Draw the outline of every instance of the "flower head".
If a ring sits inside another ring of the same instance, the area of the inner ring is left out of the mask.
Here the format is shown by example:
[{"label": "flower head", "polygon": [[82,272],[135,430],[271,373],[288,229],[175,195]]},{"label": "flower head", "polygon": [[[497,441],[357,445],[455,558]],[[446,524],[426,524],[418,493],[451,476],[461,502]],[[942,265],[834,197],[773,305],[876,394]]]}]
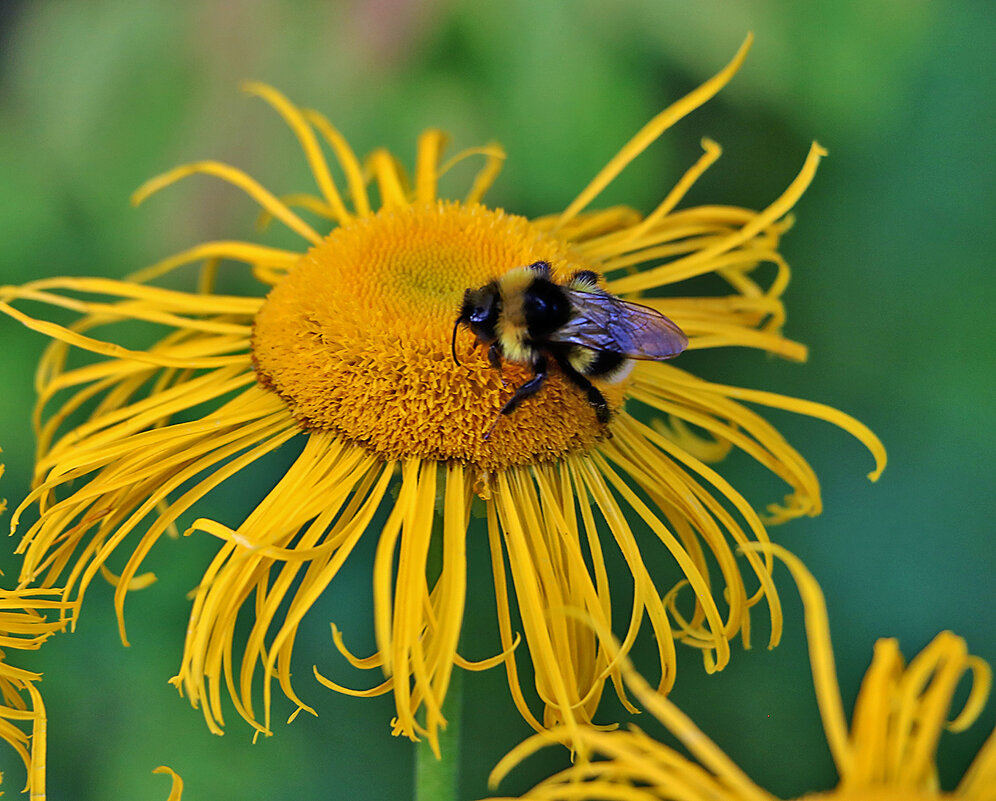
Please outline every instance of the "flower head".
[{"label": "flower head", "polygon": [[[942,793],[938,786],[936,751],[942,730],[963,731],[977,719],[987,701],[992,679],[989,664],[969,654],[964,639],[943,631],[906,665],[895,639],[879,639],[856,701],[849,733],[836,676],[825,602],[818,584],[799,559],[778,545],[759,546],[778,555],[789,566],[803,598],[814,684],[827,740],[841,781],[834,790],[804,795],[805,801],[930,801],[943,798],[985,801],[996,799],[996,731],[987,741],[953,793]],[[671,702],[655,693],[631,667],[625,669],[627,684],[643,705],[682,742],[694,758],[690,759],[636,729],[607,732],[585,726],[577,743],[585,758],[541,783],[521,798],[547,801],[611,799],[618,801],[774,801],[775,797],[757,785]],[[501,762],[490,778],[496,784],[511,767],[551,741],[548,734],[539,734],[524,742]],[[972,674],[972,688],[962,710],[948,721],[957,685],[965,674]],[[602,757],[599,761],[588,761],[593,754]]]},{"label": "flower head", "polygon": [[[204,243],[122,280],[54,277],[0,290],[0,310],[54,339],[39,368],[37,486],[15,511],[13,524],[35,503],[41,514],[21,539],[22,582],[65,587],[73,621],[97,572],[113,582],[122,638],[124,596],[153,579],[139,568],[156,541],[194,504],[241,469],[294,439],[301,453],[244,522],[233,528],[201,517],[187,530],[217,537],[220,547],[196,590],[177,684],[220,732],[224,683],[242,717],[268,733],[273,679],[299,708],[311,710],[291,683],[291,658],[299,623],[363,539],[377,539],[373,577],[376,653],[356,657],[333,626],[334,643],[355,667],[382,671],[383,682],[357,691],[315,672],[326,686],[357,695],[395,694],[395,732],[435,741],[451,671],[504,665],[515,704],[536,729],[590,721],[607,680],[622,694],[620,664],[589,627],[566,622],[555,610],[578,606],[611,631],[621,588],[605,565],[615,549],[629,568],[623,654],[647,619],[658,643],[662,692],[674,682],[676,639],[702,650],[708,669],[723,668],[737,633],[749,644],[750,607],[767,601],[773,645],[780,638],[781,614],[768,556],[749,553],[750,579],[735,565],[733,546],[769,539],[759,513],[707,463],[739,447],[789,484],[787,503],[770,508],[773,519],[820,512],[819,485],[811,468],[771,425],[739,401],[795,411],[834,422],[871,448],[879,475],[886,456],[874,434],[852,418],[820,404],[704,381],[670,364],[642,361],[623,382],[599,387],[613,415],[603,425],[585,394],[553,366],[544,386],[486,436],[498,412],[531,372],[508,360],[499,371],[466,330],[458,332],[452,359],[451,338],[463,293],[518,267],[546,260],[558,281],[581,269],[597,272],[609,292],[645,303],[675,321],[695,348],[742,345],[801,360],[806,348],[780,335],[788,268],[777,249],[789,212],[812,178],[823,149],[814,144],[797,179],[763,212],[728,206],[677,207],[691,185],[719,156],[719,146],[704,141],[705,152],[647,217],[627,207],[588,210],[598,193],[669,126],[713,96],[735,74],[747,44],[728,67],[649,122],[561,213],[532,220],[481,204],[505,157],[497,145],[468,150],[443,163],[444,134],[433,129],[421,135],[412,178],[387,151],[376,150],[362,163],[326,118],[257,83],[246,86],[283,116],[303,148],[319,192],[276,197],[238,169],[214,162],[192,163],[155,178],[135,193],[136,203],[185,176],[208,173],[239,187],[306,242],[304,253],[227,240]],[[500,644],[495,655],[474,663],[457,652],[465,601],[467,534],[474,503],[481,506],[491,553]],[[219,260],[247,263],[264,290],[252,297],[221,295],[212,289]],[[481,155],[485,163],[462,200],[441,200],[436,183],[453,163]],[[730,293],[719,297],[658,296],[659,289],[708,272],[725,281]],[[103,332],[136,320],[167,330],[146,349],[128,349]],[[670,553],[685,577],[673,588],[662,586],[643,560],[648,549]],[[159,288],[150,282],[195,261],[204,263],[196,292]],[[22,301],[38,301],[81,313],[66,327],[24,313]],[[531,656],[542,713],[537,716],[519,681],[517,657]],[[82,367],[66,362],[71,346],[103,357]],[[322,147],[330,148],[346,182],[341,194]],[[107,562],[127,541],[130,556],[114,573]],[[630,413],[636,402],[661,418],[648,423]],[[512,610],[513,589],[526,644],[520,645]],[[251,625],[243,644],[235,633],[241,612]],[[777,269],[766,285],[756,273],[767,262]],[[429,566],[431,541],[439,542],[439,566]],[[84,422],[66,422],[85,406]],[[261,682],[262,714],[253,706]]]}]

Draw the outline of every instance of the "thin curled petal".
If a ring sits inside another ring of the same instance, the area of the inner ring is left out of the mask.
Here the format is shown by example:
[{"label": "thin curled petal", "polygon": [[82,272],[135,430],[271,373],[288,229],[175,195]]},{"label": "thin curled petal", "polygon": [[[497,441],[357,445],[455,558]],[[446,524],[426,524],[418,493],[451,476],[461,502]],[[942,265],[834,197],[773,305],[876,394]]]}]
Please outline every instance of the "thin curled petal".
[{"label": "thin curled petal", "polygon": [[183,789],[183,780],[177,773],[167,766],[163,765],[158,767],[153,770],[153,774],[165,774],[170,776],[171,780],[171,789],[167,801],[181,801]]},{"label": "thin curled petal", "polygon": [[132,204],[137,206],[151,195],[184,178],[196,174],[206,174],[215,176],[242,189],[267,211],[294,231],[313,244],[320,242],[322,237],[282,203],[279,199],[242,171],[216,161],[201,161],[175,168],[151,179],[140,186],[133,194],[131,200]]},{"label": "thin curled petal", "polygon": [[282,116],[299,140],[310,167],[323,196],[331,208],[332,214],[339,224],[347,224],[351,218],[343,203],[330,172],[326,161],[320,150],[317,139],[307,120],[298,108],[289,102],[285,96],[268,85],[258,82],[244,82],[241,88],[246,92],[260,97],[268,103]]},{"label": "thin curled petal", "polygon": [[645,125],[599,173],[559,217],[555,230],[570,221],[582,210],[634,159],[673,124],[703,104],[720,91],[739,69],[753,41],[753,36],[749,34],[732,61],[722,70],[695,90],[670,106]]}]

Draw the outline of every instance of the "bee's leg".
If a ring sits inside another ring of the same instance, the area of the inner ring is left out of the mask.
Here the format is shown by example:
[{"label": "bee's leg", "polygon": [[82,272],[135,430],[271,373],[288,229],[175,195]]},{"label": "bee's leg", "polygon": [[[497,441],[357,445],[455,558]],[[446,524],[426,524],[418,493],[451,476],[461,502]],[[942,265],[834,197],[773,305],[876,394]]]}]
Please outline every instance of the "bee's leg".
[{"label": "bee's leg", "polygon": [[590,380],[571,365],[567,357],[559,353],[554,353],[555,357],[558,364],[567,377],[578,387],[585,392],[589,403],[594,409],[599,423],[605,424],[609,421],[610,409],[604,396],[598,388],[594,386]]},{"label": "bee's leg", "polygon": [[534,376],[519,387],[510,399],[503,405],[491,426],[484,436],[485,440],[489,439],[502,416],[511,414],[521,403],[525,399],[536,393],[541,388],[547,377],[547,362],[545,356],[541,355],[533,362]]},{"label": "bee's leg", "polygon": [[503,375],[502,364],[502,356],[500,347],[497,342],[490,344],[487,352],[490,363],[498,372],[503,387],[507,387],[508,383]]}]

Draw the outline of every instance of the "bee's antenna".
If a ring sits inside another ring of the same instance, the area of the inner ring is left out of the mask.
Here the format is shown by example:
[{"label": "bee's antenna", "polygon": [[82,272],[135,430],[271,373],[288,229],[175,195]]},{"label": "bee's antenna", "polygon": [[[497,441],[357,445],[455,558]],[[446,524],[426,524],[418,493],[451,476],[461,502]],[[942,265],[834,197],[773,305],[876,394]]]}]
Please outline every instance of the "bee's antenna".
[{"label": "bee's antenna", "polygon": [[463,320],[462,318],[458,318],[454,325],[451,342],[451,349],[453,360],[457,365],[462,366],[462,363],[459,361],[456,350],[456,338],[458,329]]}]

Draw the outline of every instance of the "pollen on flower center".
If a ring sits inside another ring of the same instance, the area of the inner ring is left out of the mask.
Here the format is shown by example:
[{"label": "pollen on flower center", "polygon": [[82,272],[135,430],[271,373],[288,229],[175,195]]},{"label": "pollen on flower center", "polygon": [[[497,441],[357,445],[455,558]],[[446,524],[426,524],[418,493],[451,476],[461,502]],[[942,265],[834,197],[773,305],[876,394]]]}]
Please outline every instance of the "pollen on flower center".
[{"label": "pollen on flower center", "polygon": [[[259,381],[279,393],[303,428],[336,432],[386,458],[416,457],[469,462],[487,471],[557,458],[567,452],[587,448],[606,435],[584,395],[554,370],[541,391],[499,422],[490,439],[483,438],[504,403],[531,374],[527,366],[506,362],[502,371],[506,384],[470,331],[462,328],[456,337],[460,366],[451,359],[450,340],[464,290],[480,287],[512,268],[545,259],[561,276],[586,267],[565,243],[547,235],[524,218],[476,205],[441,202],[385,209],[336,229],[304,256],[272,290],[255,319],[252,352]],[[610,386],[604,391],[611,407],[622,405],[622,389]]]}]

